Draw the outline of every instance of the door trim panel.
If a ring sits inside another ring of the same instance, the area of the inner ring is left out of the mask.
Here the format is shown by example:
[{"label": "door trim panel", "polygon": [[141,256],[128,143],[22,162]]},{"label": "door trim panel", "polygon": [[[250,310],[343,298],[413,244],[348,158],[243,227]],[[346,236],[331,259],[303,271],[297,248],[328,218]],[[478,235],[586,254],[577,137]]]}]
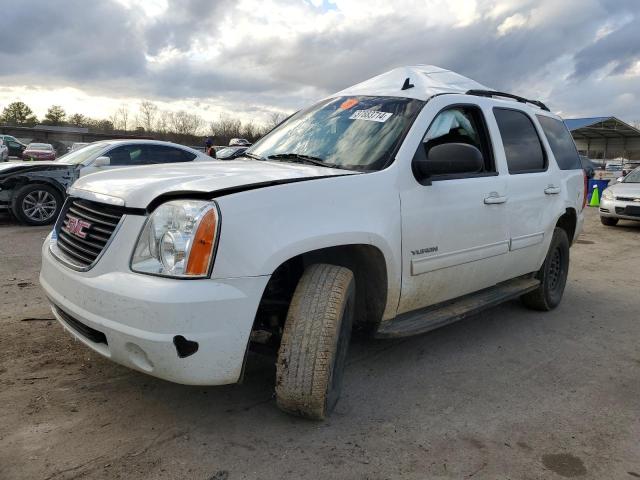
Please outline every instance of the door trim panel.
[{"label": "door trim panel", "polygon": [[498,242],[456,251],[428,257],[424,257],[411,260],[411,275],[414,276],[434,271],[480,260],[508,253],[510,244],[508,240]]},{"label": "door trim panel", "polygon": [[534,233],[512,238],[510,244],[510,250],[512,251],[536,245],[542,243],[544,238],[544,232],[540,232],[538,233]]}]

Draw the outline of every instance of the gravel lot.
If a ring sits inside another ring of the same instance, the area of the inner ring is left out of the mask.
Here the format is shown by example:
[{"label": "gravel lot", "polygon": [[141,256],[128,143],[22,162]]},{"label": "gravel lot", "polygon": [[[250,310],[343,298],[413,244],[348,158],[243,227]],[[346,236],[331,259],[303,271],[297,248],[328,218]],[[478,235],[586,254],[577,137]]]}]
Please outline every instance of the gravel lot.
[{"label": "gravel lot", "polygon": [[19,227],[7,219],[0,219],[0,329],[0,479],[240,479],[246,478],[453,479],[632,479],[640,477],[640,223],[621,222],[618,228],[604,228],[591,208],[583,236],[572,250],[571,274],[562,305],[549,314],[528,311],[515,301],[423,336],[395,341],[361,341],[351,346],[344,393],[333,416],[323,424],[300,420],[278,412],[273,397],[274,370],[267,357],[251,356],[244,384],[221,387],[186,387],[161,381],[110,363],[71,339],[53,319],[37,280],[41,245],[48,229]]}]

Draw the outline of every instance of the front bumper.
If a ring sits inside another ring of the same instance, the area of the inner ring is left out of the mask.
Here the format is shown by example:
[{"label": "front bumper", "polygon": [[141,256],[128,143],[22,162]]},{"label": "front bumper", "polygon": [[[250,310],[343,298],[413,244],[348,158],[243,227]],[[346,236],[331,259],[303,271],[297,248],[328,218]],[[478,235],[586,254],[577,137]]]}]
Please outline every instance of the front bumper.
[{"label": "front bumper", "polygon": [[[615,196],[612,200],[601,199],[599,209],[599,213],[601,217],[606,217],[630,220],[640,221],[640,202],[617,200]],[[628,210],[627,207],[636,207],[634,208],[638,213],[636,214],[627,214]]]},{"label": "front bumper", "polygon": [[[254,319],[268,276],[223,279],[181,280],[157,277],[134,273],[125,268],[107,272],[105,267],[114,256],[122,258],[126,250],[121,244],[128,234],[121,231],[94,269],[87,272],[74,271],[60,263],[49,251],[49,238],[44,242],[40,282],[53,306],[52,310],[60,323],[76,338],[100,354],[120,364],[160,378],[178,383],[197,385],[218,385],[238,382],[240,377]],[[197,352],[181,359],[173,340],[177,335],[198,344]]]}]

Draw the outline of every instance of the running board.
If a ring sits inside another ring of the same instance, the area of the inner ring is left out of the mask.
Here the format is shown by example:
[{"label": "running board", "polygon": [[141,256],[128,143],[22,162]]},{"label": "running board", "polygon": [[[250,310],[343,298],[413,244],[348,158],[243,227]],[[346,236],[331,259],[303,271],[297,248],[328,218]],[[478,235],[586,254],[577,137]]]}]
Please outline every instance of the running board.
[{"label": "running board", "polygon": [[539,286],[540,280],[533,278],[524,278],[520,277],[474,293],[449,301],[414,311],[401,314],[394,319],[384,323],[376,333],[376,338],[393,338],[404,337],[424,333],[475,314],[485,309],[490,308],[534,290]]}]

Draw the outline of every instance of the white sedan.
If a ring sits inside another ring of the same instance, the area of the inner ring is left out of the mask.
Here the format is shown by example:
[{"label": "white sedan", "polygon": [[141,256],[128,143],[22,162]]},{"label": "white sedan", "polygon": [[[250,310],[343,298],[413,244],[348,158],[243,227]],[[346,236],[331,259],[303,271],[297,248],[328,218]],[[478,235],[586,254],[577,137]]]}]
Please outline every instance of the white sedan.
[{"label": "white sedan", "polygon": [[0,166],[0,209],[11,209],[15,217],[22,223],[30,225],[43,225],[51,223],[56,219],[61,208],[68,188],[80,177],[92,173],[113,169],[154,164],[165,164],[198,161],[217,161],[203,153],[185,146],[167,142],[148,140],[109,140],[92,143],[52,161],[24,162],[13,162]]}]

